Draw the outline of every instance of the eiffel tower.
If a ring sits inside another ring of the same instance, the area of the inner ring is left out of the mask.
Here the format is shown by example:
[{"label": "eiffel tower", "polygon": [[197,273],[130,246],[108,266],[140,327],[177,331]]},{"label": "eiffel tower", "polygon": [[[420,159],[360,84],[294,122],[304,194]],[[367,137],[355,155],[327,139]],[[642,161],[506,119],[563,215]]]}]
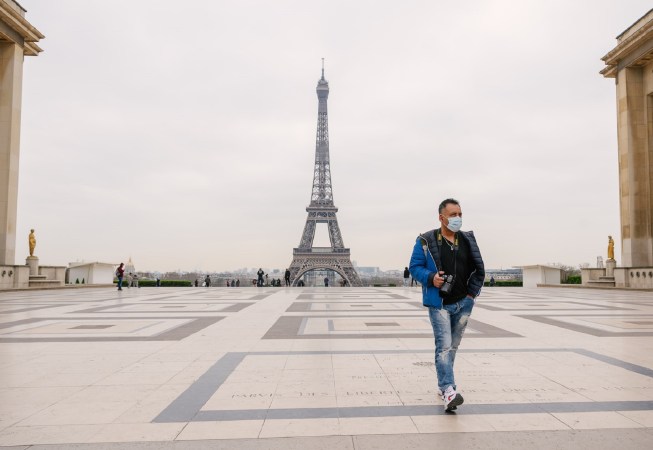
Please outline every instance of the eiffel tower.
[{"label": "eiffel tower", "polygon": [[[322,76],[318,82],[316,90],[319,101],[313,186],[310,205],[306,209],[308,215],[299,246],[293,249],[293,260],[290,266],[291,279],[292,285],[296,286],[301,277],[307,272],[315,270],[331,270],[336,272],[346,281],[348,286],[362,286],[361,281],[351,262],[349,247],[345,249],[336,215],[338,208],[334,206],[331,179],[329,152],[327,101],[329,90],[328,82],[324,77],[324,60],[322,60]],[[330,241],[330,247],[312,247],[317,223],[327,223]]]}]

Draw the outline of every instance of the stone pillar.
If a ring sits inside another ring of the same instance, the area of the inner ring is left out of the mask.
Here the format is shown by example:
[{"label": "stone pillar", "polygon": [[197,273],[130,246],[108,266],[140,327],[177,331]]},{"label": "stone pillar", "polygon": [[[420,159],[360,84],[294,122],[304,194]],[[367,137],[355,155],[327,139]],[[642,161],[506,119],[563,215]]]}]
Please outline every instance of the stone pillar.
[{"label": "stone pillar", "polygon": [[653,108],[653,102],[645,85],[644,67],[627,67],[617,72],[618,135],[619,151],[620,207],[622,251],[622,265],[626,267],[653,265],[653,227],[651,217],[653,207],[652,188],[653,188],[651,152],[648,135],[653,131],[648,129],[647,108]]},{"label": "stone pillar", "polygon": [[606,277],[614,277],[614,271],[616,267],[616,260],[612,259],[607,259],[605,264],[606,266]]},{"label": "stone pillar", "polygon": [[17,43],[0,42],[0,104],[0,265],[11,265],[15,264],[16,226],[19,162],[19,144],[22,88],[23,50]]},{"label": "stone pillar", "polygon": [[604,77],[616,79],[619,182],[622,256],[621,265],[625,267],[653,267],[653,8],[617,36],[617,45],[602,58],[607,66],[600,72]]}]

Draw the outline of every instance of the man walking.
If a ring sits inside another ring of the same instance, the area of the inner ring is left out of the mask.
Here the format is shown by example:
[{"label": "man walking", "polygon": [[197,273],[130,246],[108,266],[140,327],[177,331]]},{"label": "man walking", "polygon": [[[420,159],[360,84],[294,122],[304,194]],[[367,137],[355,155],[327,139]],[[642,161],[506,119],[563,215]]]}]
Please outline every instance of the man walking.
[{"label": "man walking", "polygon": [[484,264],[474,234],[470,231],[464,232],[460,231],[462,224],[462,212],[459,202],[450,198],[440,202],[438,210],[441,227],[424,233],[418,236],[410,261],[410,274],[422,285],[423,305],[428,307],[435,340],[435,361],[439,390],[446,412],[454,411],[464,401],[462,396],[457,390],[454,374],[454,360],[477,296],[479,295],[485,278]]},{"label": "man walking", "polygon": [[288,268],[287,270],[286,268],[285,273],[285,277],[284,275],[285,281],[285,286],[287,287],[291,285],[290,280],[290,276],[291,274]]},{"label": "man walking", "polygon": [[403,275],[403,280],[404,278],[403,285],[404,287],[408,287],[408,282],[410,277],[410,273],[408,267],[405,267],[405,269]]},{"label": "man walking", "polygon": [[263,285],[263,279],[264,271],[262,271],[262,267],[261,269],[260,267],[257,273],[257,285],[258,287],[262,287]]},{"label": "man walking", "polygon": [[118,290],[122,290],[122,284],[124,273],[124,263],[121,262],[119,266],[116,270],[115,274],[117,278],[118,282],[117,283]]}]

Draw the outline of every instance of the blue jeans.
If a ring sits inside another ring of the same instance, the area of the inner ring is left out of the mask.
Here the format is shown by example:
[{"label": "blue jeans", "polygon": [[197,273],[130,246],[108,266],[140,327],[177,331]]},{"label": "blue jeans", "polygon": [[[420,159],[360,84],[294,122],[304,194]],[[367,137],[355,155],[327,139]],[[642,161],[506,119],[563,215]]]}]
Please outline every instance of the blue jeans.
[{"label": "blue jeans", "polygon": [[123,277],[117,277],[118,281],[117,285],[119,290],[121,290],[122,289],[122,285]]},{"label": "blue jeans", "polygon": [[450,386],[456,389],[455,379],[453,370],[456,353],[459,346],[474,305],[474,300],[469,297],[466,297],[454,304],[448,305],[443,305],[443,309],[438,309],[433,307],[429,307],[429,315],[435,338],[435,364],[437,373],[439,389],[443,392]]}]

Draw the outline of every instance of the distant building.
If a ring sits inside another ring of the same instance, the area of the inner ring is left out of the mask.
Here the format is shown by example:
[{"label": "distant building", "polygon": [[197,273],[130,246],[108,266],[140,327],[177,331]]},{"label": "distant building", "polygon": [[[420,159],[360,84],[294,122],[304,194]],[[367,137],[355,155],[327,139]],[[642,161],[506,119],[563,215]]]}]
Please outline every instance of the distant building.
[{"label": "distant building", "polygon": [[130,257],[125,267],[125,274],[134,273],[136,273],[136,271],[133,263],[131,257]]},{"label": "distant building", "polygon": [[387,277],[403,277],[403,270],[387,270],[381,273],[383,274],[383,275]]},{"label": "distant building", "polygon": [[497,281],[522,281],[523,277],[523,273],[521,268],[512,268],[510,269],[486,269],[486,273],[485,278],[488,282],[492,276]]},{"label": "distant building", "polygon": [[562,270],[558,267],[543,265],[530,265],[521,267],[523,270],[523,287],[532,288],[538,287],[538,285],[557,285],[561,284],[561,274]]},{"label": "distant building", "polygon": [[378,276],[381,272],[380,268],[378,267],[372,267],[358,266],[356,269],[360,276]]},{"label": "distant building", "polygon": [[69,264],[67,271],[67,283],[75,284],[78,279],[79,283],[90,284],[112,284],[113,282],[115,270],[118,264],[113,263],[91,262],[75,262]]}]

